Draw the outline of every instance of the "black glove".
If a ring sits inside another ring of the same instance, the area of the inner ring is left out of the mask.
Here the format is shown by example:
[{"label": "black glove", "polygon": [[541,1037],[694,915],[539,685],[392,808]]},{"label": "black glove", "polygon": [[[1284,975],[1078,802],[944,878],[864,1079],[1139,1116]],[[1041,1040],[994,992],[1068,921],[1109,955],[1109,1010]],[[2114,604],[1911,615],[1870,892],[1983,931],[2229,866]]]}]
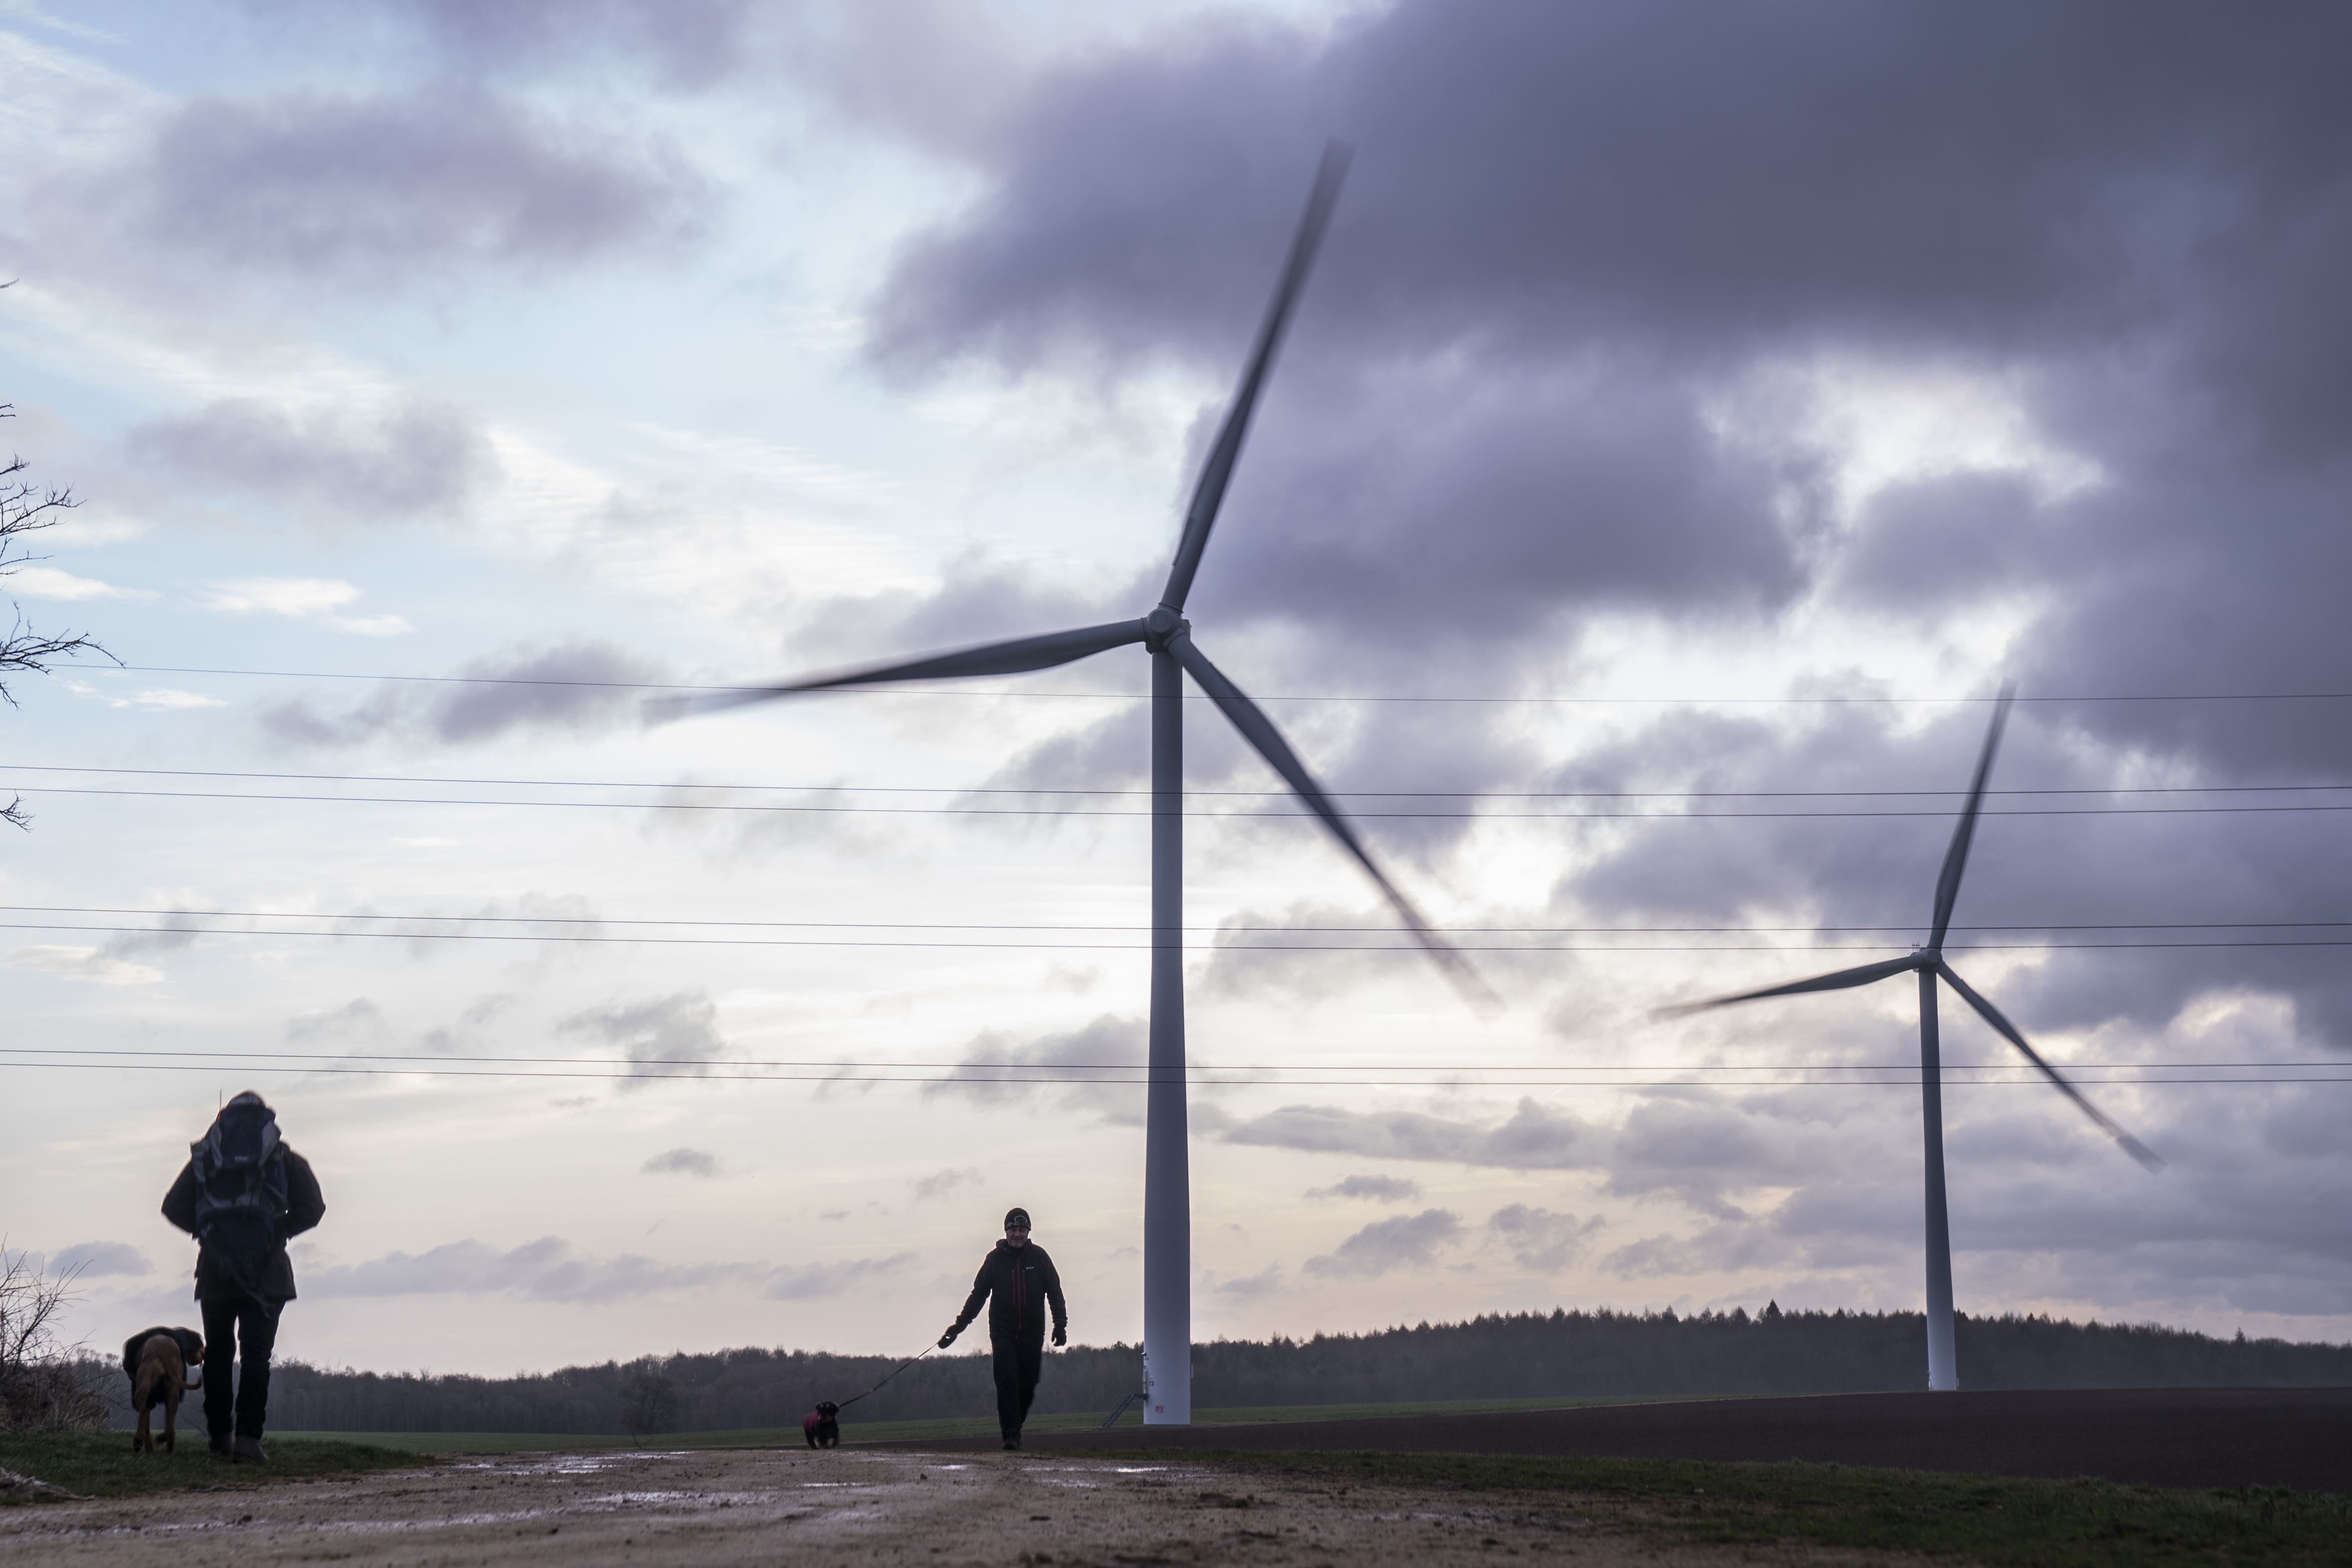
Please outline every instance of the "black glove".
[{"label": "black glove", "polygon": [[951,1326],[943,1334],[938,1342],[939,1348],[945,1349],[950,1347],[958,1336],[961,1331],[958,1327]]},{"label": "black glove", "polygon": [[1067,1342],[1066,1325],[1057,1325],[1053,1329],[1052,1342],[1056,1348],[1066,1346]]}]

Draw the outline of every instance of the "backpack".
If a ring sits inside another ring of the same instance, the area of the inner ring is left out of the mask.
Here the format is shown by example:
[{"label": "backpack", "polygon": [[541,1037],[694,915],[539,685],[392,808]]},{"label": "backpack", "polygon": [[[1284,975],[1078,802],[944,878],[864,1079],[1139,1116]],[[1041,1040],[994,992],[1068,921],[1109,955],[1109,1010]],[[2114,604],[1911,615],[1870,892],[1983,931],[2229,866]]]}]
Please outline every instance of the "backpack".
[{"label": "backpack", "polygon": [[280,1244],[278,1227],[289,1205],[287,1166],[273,1111],[249,1091],[235,1098],[224,1108],[205,1138],[191,1145],[191,1166],[198,1184],[194,1232],[204,1252],[230,1281],[256,1300],[264,1298],[258,1283],[263,1267]]}]

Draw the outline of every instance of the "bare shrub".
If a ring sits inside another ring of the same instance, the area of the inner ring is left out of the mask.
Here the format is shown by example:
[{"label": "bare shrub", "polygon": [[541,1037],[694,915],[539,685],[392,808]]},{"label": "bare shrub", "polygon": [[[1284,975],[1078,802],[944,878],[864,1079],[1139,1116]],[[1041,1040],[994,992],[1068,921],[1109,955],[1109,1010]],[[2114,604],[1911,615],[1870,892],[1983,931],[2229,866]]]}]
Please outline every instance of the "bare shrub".
[{"label": "bare shrub", "polygon": [[25,1251],[9,1249],[0,1237],[0,1433],[60,1433],[101,1429],[108,1424],[109,1404],[92,1384],[78,1342],[68,1343],[60,1339],[60,1316],[76,1297],[72,1289],[77,1269],[51,1278]]}]

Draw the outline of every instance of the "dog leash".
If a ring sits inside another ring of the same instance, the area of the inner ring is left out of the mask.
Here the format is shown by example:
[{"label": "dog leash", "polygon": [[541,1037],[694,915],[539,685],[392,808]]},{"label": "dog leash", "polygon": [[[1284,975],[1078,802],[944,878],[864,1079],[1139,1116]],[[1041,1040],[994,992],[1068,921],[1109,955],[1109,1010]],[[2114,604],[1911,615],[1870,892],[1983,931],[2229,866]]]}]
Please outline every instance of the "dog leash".
[{"label": "dog leash", "polygon": [[927,1345],[921,1352],[887,1374],[869,1389],[837,1405],[836,1409],[843,1409],[877,1392],[895,1377],[928,1355],[936,1345]]}]

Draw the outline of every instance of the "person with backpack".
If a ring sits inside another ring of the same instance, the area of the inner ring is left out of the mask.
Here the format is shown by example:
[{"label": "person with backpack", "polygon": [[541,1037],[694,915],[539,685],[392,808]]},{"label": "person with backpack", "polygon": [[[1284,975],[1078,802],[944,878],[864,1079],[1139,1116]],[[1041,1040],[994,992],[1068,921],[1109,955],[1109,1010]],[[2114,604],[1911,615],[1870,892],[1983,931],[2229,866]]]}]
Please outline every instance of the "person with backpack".
[{"label": "person with backpack", "polygon": [[1004,1237],[985,1258],[961,1313],[938,1342],[940,1349],[950,1345],[987,1302],[1000,1426],[1005,1450],[1015,1450],[1040,1378],[1047,1309],[1051,1310],[1054,1345],[1066,1344],[1066,1309],[1057,1271],[1045,1249],[1030,1241],[1031,1221],[1026,1210],[1015,1207],[1004,1216]]},{"label": "person with backpack", "polygon": [[[161,1209],[168,1222],[194,1237],[199,1244],[194,1294],[201,1308],[204,1341],[204,1408],[214,1454],[239,1462],[267,1462],[263,1444],[272,1353],[283,1305],[297,1296],[287,1241],[318,1226],[326,1209],[310,1163],[281,1141],[273,1110],[257,1093],[246,1090],[227,1101],[167,1192]],[[233,1390],[230,1375],[233,1363],[241,1369]]]}]

